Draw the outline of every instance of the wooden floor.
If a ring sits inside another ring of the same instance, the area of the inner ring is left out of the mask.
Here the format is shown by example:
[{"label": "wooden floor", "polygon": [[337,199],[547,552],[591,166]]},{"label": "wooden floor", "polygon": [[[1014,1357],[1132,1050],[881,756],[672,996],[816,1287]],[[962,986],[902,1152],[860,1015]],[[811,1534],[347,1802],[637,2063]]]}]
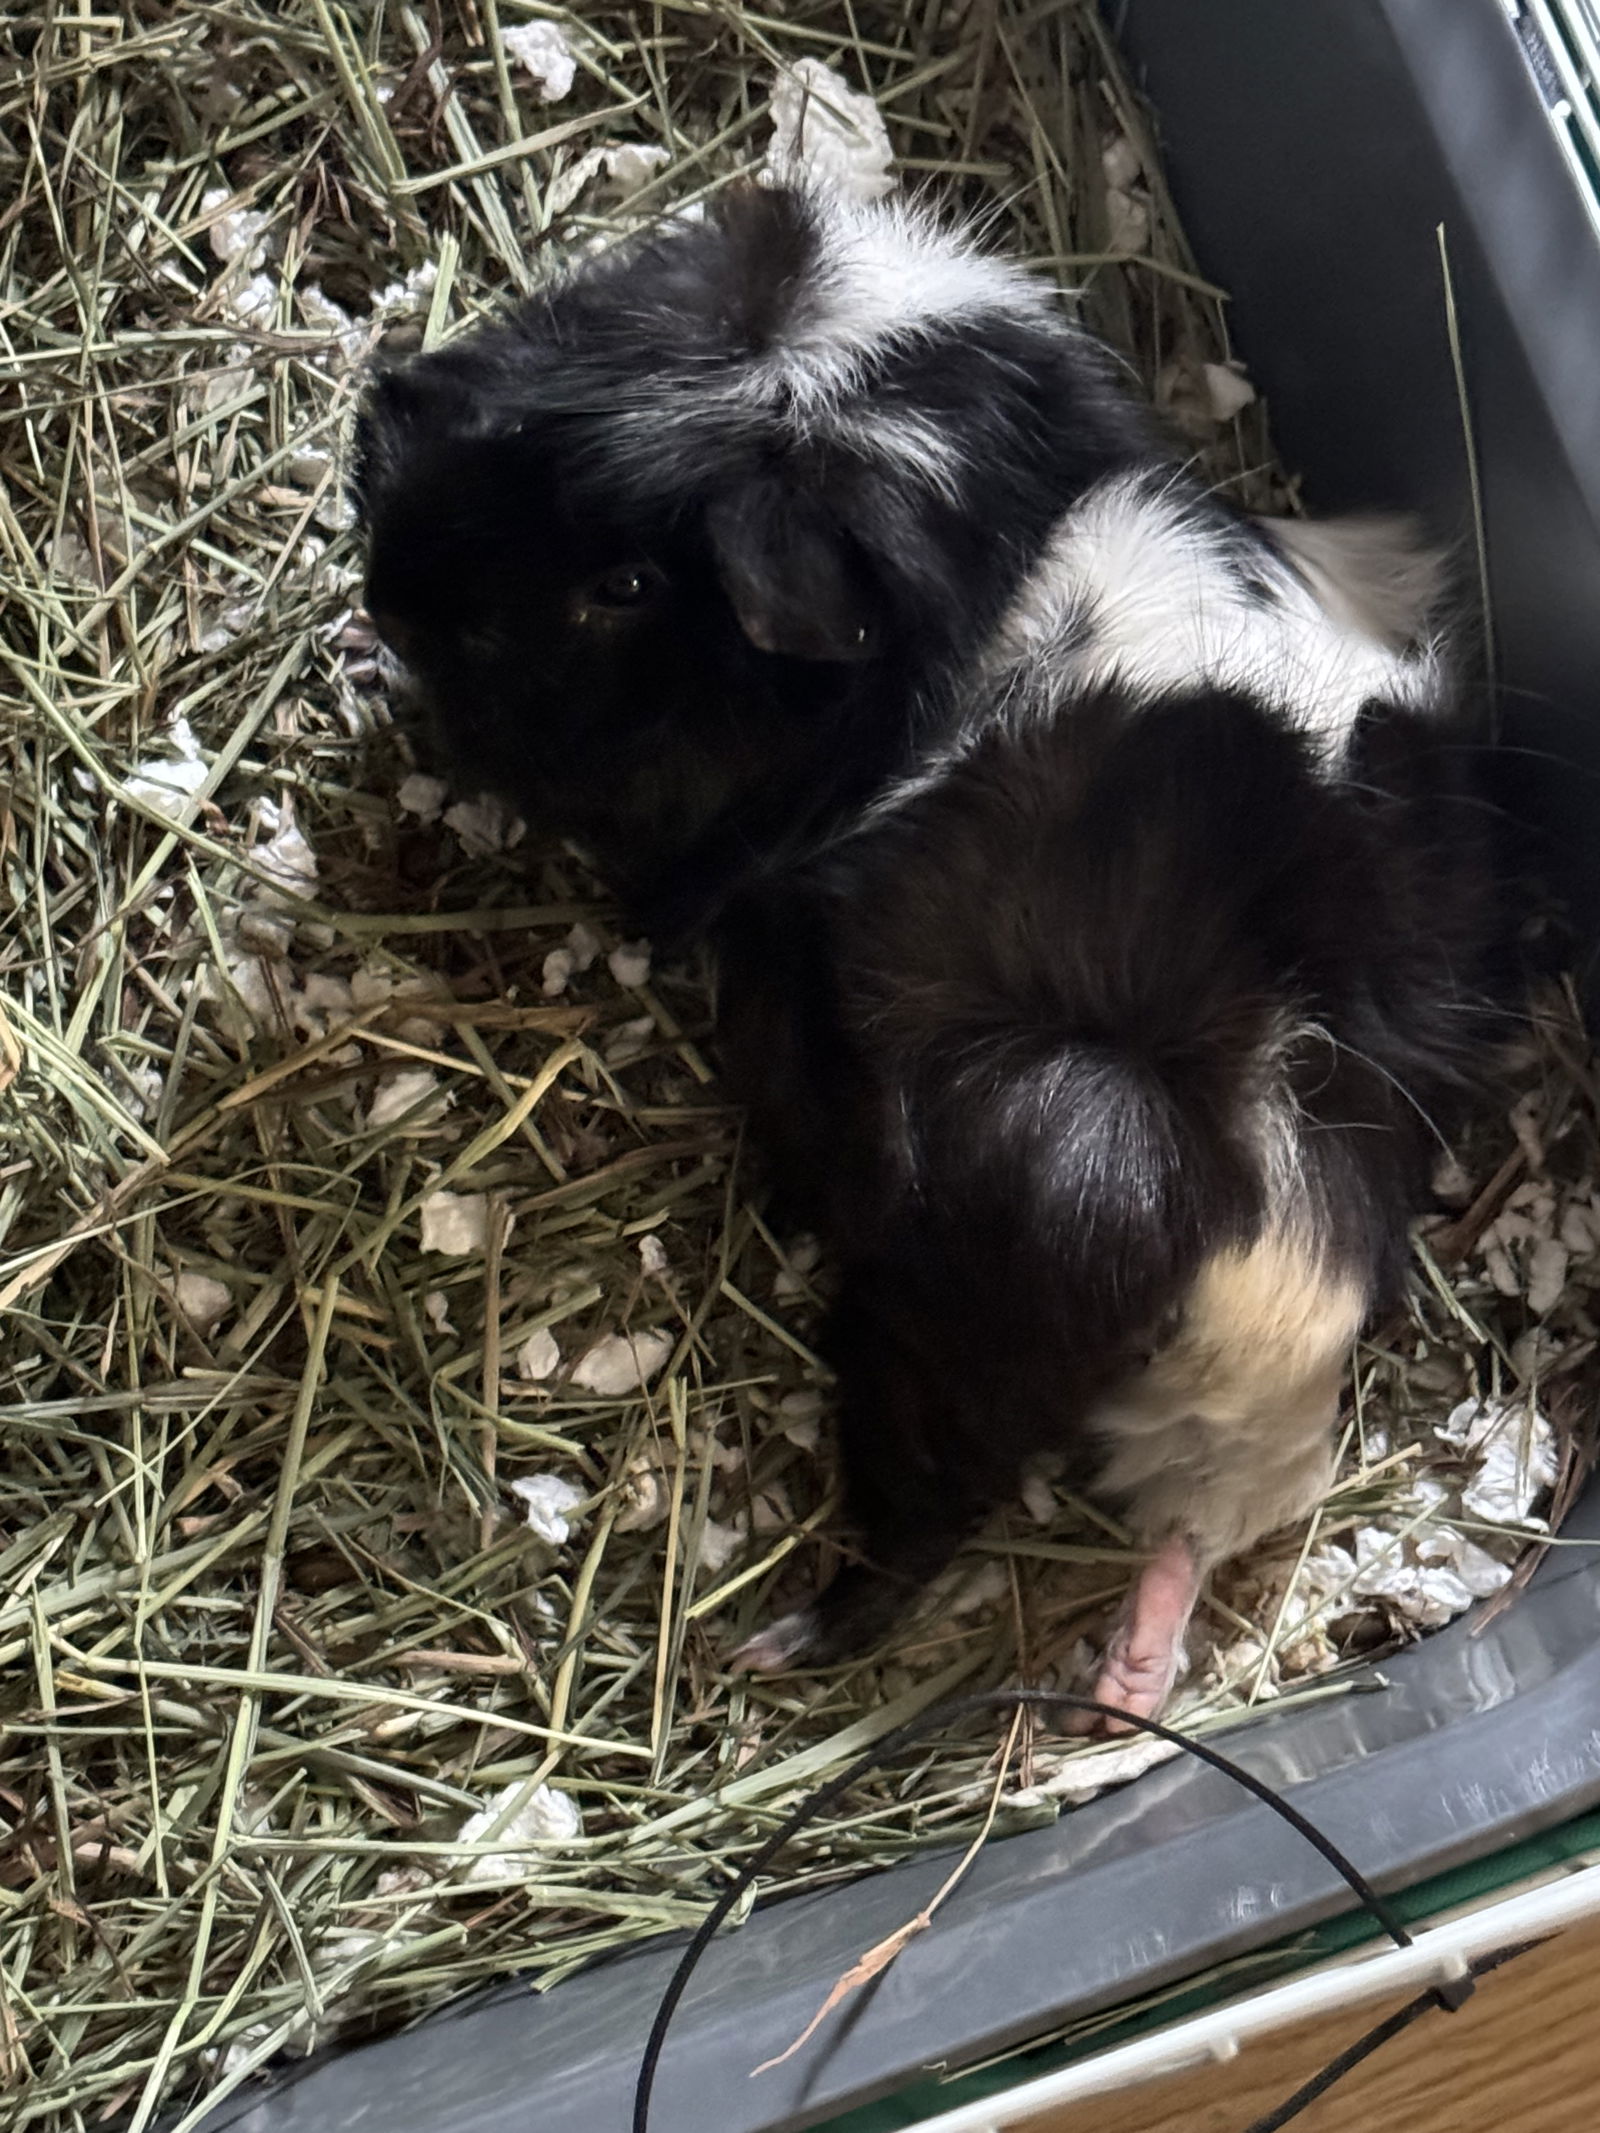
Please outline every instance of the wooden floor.
[{"label": "wooden floor", "polygon": [[[1430,2012],[1293,2121],[1295,2133],[1594,2133],[1600,2126],[1600,1924],[1568,1932],[1480,1981],[1471,2002],[1456,2015]],[[1239,2133],[1286,2098],[1325,2063],[1394,2008],[1391,2002],[1312,2022],[1244,2047],[1237,2060],[1032,2119],[1017,2133]]]}]

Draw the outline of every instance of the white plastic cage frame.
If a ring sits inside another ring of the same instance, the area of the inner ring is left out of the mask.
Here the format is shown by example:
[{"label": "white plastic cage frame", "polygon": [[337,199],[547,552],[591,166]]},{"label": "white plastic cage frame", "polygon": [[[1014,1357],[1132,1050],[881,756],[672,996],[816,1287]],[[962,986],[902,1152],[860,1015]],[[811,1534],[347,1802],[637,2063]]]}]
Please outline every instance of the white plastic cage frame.
[{"label": "white plastic cage frame", "polygon": [[977,2103],[954,2108],[919,2122],[919,2133],[1020,2133],[1049,2111],[1108,2094],[1130,2091],[1168,2076],[1235,2059],[1243,2052],[1298,2022],[1411,1996],[1461,1979],[1476,1960],[1509,1946],[1541,1941],[1600,1914],[1600,1852],[1577,1855],[1548,1873],[1448,1916],[1417,1932],[1411,1948],[1386,1947],[1318,1965],[1286,1981],[1178,2022]]}]

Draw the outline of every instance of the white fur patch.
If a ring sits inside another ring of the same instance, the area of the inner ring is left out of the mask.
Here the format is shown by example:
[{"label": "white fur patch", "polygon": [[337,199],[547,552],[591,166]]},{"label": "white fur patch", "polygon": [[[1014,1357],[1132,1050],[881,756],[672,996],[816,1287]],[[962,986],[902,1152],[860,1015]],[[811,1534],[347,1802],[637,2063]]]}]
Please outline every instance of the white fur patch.
[{"label": "white fur patch", "polygon": [[1397,649],[1422,638],[1445,600],[1448,584],[1447,558],[1425,544],[1414,522],[1394,516],[1353,515],[1329,521],[1265,518],[1259,522],[1332,617]]},{"label": "white fur patch", "polygon": [[1310,588],[1272,552],[1262,553],[1255,570],[1270,596],[1254,598],[1239,579],[1231,527],[1204,514],[1162,481],[1140,474],[1116,476],[1092,489],[1062,521],[1001,626],[996,652],[997,671],[1013,670],[1023,691],[1094,688],[1116,682],[1140,698],[1203,687],[1238,689],[1274,706],[1315,742],[1327,766],[1336,767],[1362,706],[1375,699],[1422,709],[1435,698],[1439,670],[1433,652],[1401,654],[1320,603]]},{"label": "white fur patch", "polygon": [[863,365],[889,344],[987,313],[1047,322],[1055,316],[1043,285],[1015,264],[979,253],[969,242],[907,203],[868,203],[814,195],[812,206],[820,238],[820,255],[796,301],[793,315],[759,369],[760,385],[782,384],[800,417],[823,415],[859,387]]}]

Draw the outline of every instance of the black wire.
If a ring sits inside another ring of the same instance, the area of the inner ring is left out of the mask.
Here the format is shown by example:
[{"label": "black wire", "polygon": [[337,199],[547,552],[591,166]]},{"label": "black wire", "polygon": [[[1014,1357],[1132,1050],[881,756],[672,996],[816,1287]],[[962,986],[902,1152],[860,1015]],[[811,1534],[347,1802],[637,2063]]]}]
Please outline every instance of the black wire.
[{"label": "black wire", "polygon": [[[1041,1689],[1011,1688],[945,1699],[884,1736],[874,1747],[802,1802],[753,1854],[695,1930],[661,1998],[643,2054],[634,2099],[632,2133],[647,2133],[652,2090],[668,2028],[694,1971],[712,1939],[748,1889],[795,1835],[900,1748],[975,1714],[1024,1708],[1078,1712],[1111,1719],[1180,1748],[1234,1781],[1268,1807],[1314,1847],[1349,1886],[1363,1907],[1400,1948],[1412,1945],[1411,1936],[1392,1909],[1328,1838],[1267,1784],[1218,1751],[1155,1720],[1134,1715],[1085,1696]],[[1431,1992],[1425,2004],[1440,1997]]]},{"label": "black wire", "polygon": [[1277,2133],[1355,2067],[1410,2026],[1413,2021],[1436,2004],[1431,1991],[1424,1993],[1368,2032],[1329,2063],[1281,2105],[1246,2128],[1246,2133]]},{"label": "black wire", "polygon": [[1470,1967],[1468,1975],[1443,1987],[1432,1987],[1364,2034],[1332,2060],[1281,2105],[1246,2128],[1244,2133],[1277,2133],[1351,2071],[1414,2023],[1422,2015],[1442,2005],[1449,2012],[1457,2011],[1470,1996],[1475,1981],[1540,1944],[1536,1941],[1513,1945],[1476,1960]]}]

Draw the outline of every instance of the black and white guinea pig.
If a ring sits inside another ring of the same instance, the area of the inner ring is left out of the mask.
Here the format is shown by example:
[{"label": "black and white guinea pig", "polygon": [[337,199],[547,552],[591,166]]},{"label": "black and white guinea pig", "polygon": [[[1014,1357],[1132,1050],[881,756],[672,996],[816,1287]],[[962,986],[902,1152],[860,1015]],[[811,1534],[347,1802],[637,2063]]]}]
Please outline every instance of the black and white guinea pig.
[{"label": "black and white guinea pig", "polygon": [[761,1669],[842,1657],[879,1637],[1039,1456],[1065,1456],[1078,1483],[1118,1509],[1147,1554],[1096,1690],[1129,1713],[1159,1709],[1206,1569],[1308,1510],[1326,1485],[1343,1374],[1362,1323],[1394,1300],[1439,1124],[1484,1064],[1494,903],[1477,814],[1461,784],[1450,678],[1424,627],[1425,568],[1396,572],[1387,529],[1278,530],[1243,519],[1194,485],[1041,284],[910,209],[772,189],[731,194],[716,211],[583,266],[499,324],[378,380],[361,421],[359,487],[369,538],[369,606],[463,770],[587,845],[657,935],[705,931],[717,949],[723,1060],[783,1183],[832,1242],[842,1281],[832,1340],[855,1557],[811,1604],[752,1638],[739,1656]]}]

